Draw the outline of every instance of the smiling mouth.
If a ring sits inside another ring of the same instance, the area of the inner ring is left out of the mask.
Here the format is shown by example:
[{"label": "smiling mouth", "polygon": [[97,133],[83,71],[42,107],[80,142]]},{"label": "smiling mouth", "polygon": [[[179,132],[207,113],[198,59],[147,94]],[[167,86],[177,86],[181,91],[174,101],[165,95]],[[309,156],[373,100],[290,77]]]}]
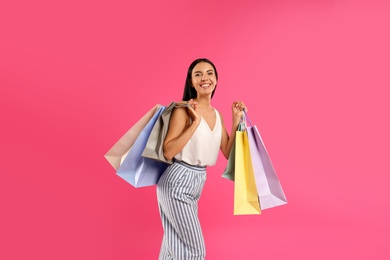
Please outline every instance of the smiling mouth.
[{"label": "smiling mouth", "polygon": [[211,86],[211,84],[203,84],[201,85],[200,86],[200,87],[205,88],[207,88]]}]

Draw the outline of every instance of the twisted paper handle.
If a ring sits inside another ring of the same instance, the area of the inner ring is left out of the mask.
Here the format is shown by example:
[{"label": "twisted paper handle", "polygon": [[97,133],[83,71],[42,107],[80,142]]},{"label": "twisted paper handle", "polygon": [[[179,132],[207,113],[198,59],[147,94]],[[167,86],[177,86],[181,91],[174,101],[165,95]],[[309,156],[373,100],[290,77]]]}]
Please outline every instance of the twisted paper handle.
[{"label": "twisted paper handle", "polygon": [[190,106],[187,101],[186,103],[185,103],[179,102],[175,104],[175,108],[186,107],[190,107]]}]

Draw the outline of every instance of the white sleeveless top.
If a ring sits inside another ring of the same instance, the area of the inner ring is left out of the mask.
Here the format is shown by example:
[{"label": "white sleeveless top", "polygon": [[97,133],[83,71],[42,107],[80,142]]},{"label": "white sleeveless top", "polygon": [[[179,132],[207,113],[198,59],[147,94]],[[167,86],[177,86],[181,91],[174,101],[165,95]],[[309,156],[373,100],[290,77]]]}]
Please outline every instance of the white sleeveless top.
[{"label": "white sleeveless top", "polygon": [[181,151],[174,157],[178,160],[183,161],[187,163],[192,165],[203,166],[212,166],[216,164],[217,158],[218,156],[222,138],[222,125],[218,110],[214,109],[216,116],[216,120],[215,125],[212,131],[206,121],[202,117],[199,125],[190,139]]}]

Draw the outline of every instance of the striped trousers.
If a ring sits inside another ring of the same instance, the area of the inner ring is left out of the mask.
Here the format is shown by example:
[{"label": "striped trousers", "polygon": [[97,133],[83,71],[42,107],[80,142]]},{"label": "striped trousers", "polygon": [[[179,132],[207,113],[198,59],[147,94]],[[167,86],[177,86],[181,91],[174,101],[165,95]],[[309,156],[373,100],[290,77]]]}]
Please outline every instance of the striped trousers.
[{"label": "striped trousers", "polygon": [[160,215],[164,231],[163,239],[160,251],[159,260],[201,260],[205,259],[205,245],[200,223],[198,217],[198,203],[206,178],[206,168],[189,165],[183,162],[176,161],[170,165],[160,178],[157,187],[157,195]]}]

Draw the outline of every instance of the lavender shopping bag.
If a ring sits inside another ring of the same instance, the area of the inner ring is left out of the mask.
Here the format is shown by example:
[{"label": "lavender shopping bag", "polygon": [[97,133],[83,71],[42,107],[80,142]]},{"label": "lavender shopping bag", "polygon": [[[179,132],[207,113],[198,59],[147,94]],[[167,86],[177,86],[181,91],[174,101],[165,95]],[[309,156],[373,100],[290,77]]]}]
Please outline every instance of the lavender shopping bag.
[{"label": "lavender shopping bag", "polygon": [[247,129],[250,150],[258,194],[260,200],[261,210],[270,208],[282,205],[287,204],[287,200],[273,166],[257,127],[252,125],[248,119],[251,126],[248,126]]},{"label": "lavender shopping bag", "polygon": [[142,130],[132,146],[123,162],[120,166],[117,171],[117,175],[119,176],[135,187],[140,187],[156,185],[160,177],[166,168],[167,168],[168,164],[154,160],[149,158],[145,158],[141,156],[154,125],[166,107],[161,106],[163,107],[159,107],[151,119]]}]

